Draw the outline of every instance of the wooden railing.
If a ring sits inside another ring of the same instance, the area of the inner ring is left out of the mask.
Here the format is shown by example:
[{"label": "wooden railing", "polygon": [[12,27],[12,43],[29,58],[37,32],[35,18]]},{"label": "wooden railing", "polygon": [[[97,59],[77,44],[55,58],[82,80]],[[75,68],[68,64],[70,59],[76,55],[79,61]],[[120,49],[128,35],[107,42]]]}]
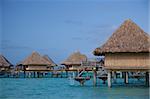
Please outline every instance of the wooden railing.
[{"label": "wooden railing", "polygon": [[81,66],[88,67],[99,67],[101,65],[96,62],[92,61],[83,61],[82,63],[81,61]]}]

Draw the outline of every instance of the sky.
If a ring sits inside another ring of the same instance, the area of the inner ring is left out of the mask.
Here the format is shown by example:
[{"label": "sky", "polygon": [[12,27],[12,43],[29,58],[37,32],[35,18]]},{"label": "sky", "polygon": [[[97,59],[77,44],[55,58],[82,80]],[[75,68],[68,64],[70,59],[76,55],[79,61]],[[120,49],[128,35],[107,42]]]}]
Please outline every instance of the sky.
[{"label": "sky", "polygon": [[149,25],[148,26],[149,19],[148,21],[149,11],[149,0],[0,0],[0,52],[14,64],[18,63],[24,59],[34,51],[36,51],[43,55],[47,54],[51,58],[58,64],[59,64],[64,60],[72,53],[78,51],[86,55],[90,58],[96,58],[92,53],[94,49],[101,46],[112,34],[126,19],[130,19],[140,26],[145,32],[150,33],[148,29]]}]

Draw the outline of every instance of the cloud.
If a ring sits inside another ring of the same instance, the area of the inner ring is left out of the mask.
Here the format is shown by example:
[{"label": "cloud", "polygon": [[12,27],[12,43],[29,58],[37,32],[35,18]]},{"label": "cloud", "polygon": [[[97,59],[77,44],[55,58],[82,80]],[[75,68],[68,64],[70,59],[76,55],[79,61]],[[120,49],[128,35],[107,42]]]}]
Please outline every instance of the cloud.
[{"label": "cloud", "polygon": [[111,34],[112,36],[112,34],[118,27],[118,25],[111,25],[107,24],[104,24],[100,25],[93,25],[93,26],[90,30],[86,31],[86,35],[87,35],[91,38],[92,38],[99,39],[97,38],[102,39],[107,37],[108,38]]},{"label": "cloud", "polygon": [[3,45],[2,48],[2,50],[11,49],[33,49],[30,47],[23,46],[13,45]]},{"label": "cloud", "polygon": [[97,45],[104,43],[112,34],[118,27],[117,25],[102,24],[100,25],[92,25],[88,28],[82,31],[83,34],[84,32],[84,35],[78,36],[80,35],[72,37],[72,41],[73,40],[81,42],[85,42],[83,43],[87,42],[91,44],[99,44]]},{"label": "cloud", "polygon": [[99,25],[94,25],[95,28],[104,29],[110,27],[112,25],[106,24],[97,24]]},{"label": "cloud", "polygon": [[85,38],[79,37],[72,37],[73,40],[83,40]]},{"label": "cloud", "polygon": [[[101,30],[102,31],[103,29],[104,31],[108,30],[111,31],[109,30],[113,30],[113,31],[117,29],[118,27],[118,25],[112,25],[106,24],[102,24],[100,25],[96,25],[92,27],[96,30]],[[99,31],[99,32],[100,32],[100,31]]]},{"label": "cloud", "polygon": [[4,50],[17,49],[33,49],[31,47],[20,45],[14,43],[10,40],[5,40],[3,39],[1,43],[1,49]]},{"label": "cloud", "polygon": [[103,25],[93,25],[93,27],[92,27],[85,32],[85,38],[84,36],[85,40],[85,41],[89,42],[91,44],[99,45],[104,43],[112,34],[118,27],[117,25],[101,24]]},{"label": "cloud", "polygon": [[78,20],[65,20],[64,22],[67,24],[78,25],[82,25],[84,23],[82,21]]}]

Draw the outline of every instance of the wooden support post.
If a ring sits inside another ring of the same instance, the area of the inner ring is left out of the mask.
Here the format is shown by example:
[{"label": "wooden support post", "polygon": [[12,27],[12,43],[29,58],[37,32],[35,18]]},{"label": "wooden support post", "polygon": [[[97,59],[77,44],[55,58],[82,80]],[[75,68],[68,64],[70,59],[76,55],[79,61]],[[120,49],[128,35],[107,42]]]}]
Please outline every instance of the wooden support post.
[{"label": "wooden support post", "polygon": [[124,72],[120,71],[120,78],[123,78],[123,73]]},{"label": "wooden support post", "polygon": [[96,86],[97,82],[97,76],[96,78],[97,74],[96,70],[94,70],[93,73],[93,85]]},{"label": "wooden support post", "polygon": [[68,78],[68,71],[66,69],[66,78]]},{"label": "wooden support post", "polygon": [[83,86],[84,86],[84,82],[85,82],[83,79],[81,82],[80,80],[80,85]]},{"label": "wooden support post", "polygon": [[150,86],[150,70],[149,73],[149,81],[148,79],[149,83],[149,88]]},{"label": "wooden support post", "polygon": [[111,71],[108,71],[108,79],[107,77],[108,81],[108,86],[110,89],[111,85]]},{"label": "wooden support post", "polygon": [[43,72],[40,73],[40,74],[43,79]]},{"label": "wooden support post", "polygon": [[43,76],[45,79],[46,74],[45,76],[45,72],[43,72]]},{"label": "wooden support post", "polygon": [[19,79],[20,75],[20,71],[17,72],[17,76]]},{"label": "wooden support post", "polygon": [[26,77],[26,73],[24,69],[24,79]]},{"label": "wooden support post", "polygon": [[30,77],[31,79],[31,75],[32,75],[30,71],[28,74],[29,79]]},{"label": "wooden support post", "polygon": [[29,74],[28,76],[28,71],[26,71],[26,78],[28,78]]},{"label": "wooden support post", "polygon": [[44,72],[41,73],[43,79],[44,76]]},{"label": "wooden support post", "polygon": [[25,66],[23,66],[24,75],[24,79],[26,77]]},{"label": "wooden support post", "polygon": [[73,72],[73,78],[75,78],[75,72]]},{"label": "wooden support post", "polygon": [[63,75],[62,77],[63,74],[63,71],[61,70],[60,76],[62,79]]},{"label": "wooden support post", "polygon": [[150,84],[149,78],[150,78],[149,72],[146,72],[146,86],[148,87]]},{"label": "wooden support post", "polygon": [[39,79],[39,72],[37,72],[37,76]]},{"label": "wooden support post", "polygon": [[34,75],[34,79],[35,77],[35,71],[33,75]]},{"label": "wooden support post", "polygon": [[76,71],[76,76],[78,76],[78,71]]},{"label": "wooden support post", "polygon": [[113,76],[113,82],[116,83],[117,83],[117,78],[116,71],[114,71]]},{"label": "wooden support post", "polygon": [[53,71],[49,74],[51,74],[51,77],[53,77]]},{"label": "wooden support post", "polygon": [[20,75],[20,71],[17,72],[17,77],[19,78]]},{"label": "wooden support post", "polygon": [[[13,74],[13,77],[16,76],[14,77],[19,78],[19,71],[17,71],[17,72]],[[14,76],[14,74],[15,74],[15,75]]]},{"label": "wooden support post", "polygon": [[37,79],[37,72],[35,72],[35,76]]},{"label": "wooden support post", "polygon": [[89,76],[88,72],[87,70],[86,74],[87,78]]},{"label": "wooden support post", "polygon": [[130,83],[128,81],[128,72],[125,72],[125,75],[124,80],[125,84],[126,84]]}]

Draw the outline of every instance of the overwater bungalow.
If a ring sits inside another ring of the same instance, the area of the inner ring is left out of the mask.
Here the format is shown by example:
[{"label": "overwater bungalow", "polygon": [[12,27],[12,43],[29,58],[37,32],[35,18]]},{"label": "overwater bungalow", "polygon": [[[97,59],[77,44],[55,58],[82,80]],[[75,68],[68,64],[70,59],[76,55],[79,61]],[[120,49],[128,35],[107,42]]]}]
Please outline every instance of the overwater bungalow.
[{"label": "overwater bungalow", "polygon": [[2,55],[0,53],[0,75],[9,74],[10,74],[12,69],[13,69],[13,65]]},{"label": "overwater bungalow", "polygon": [[87,61],[87,56],[83,54],[82,54],[78,51],[79,52],[75,52],[69,56],[66,60],[61,63],[61,65],[65,65],[67,69],[71,70],[72,69],[77,69],[82,65],[80,64],[84,61]]},{"label": "overwater bungalow", "polygon": [[35,73],[44,73],[45,71],[49,71],[53,70],[53,67],[57,65],[51,60],[53,59],[50,59],[47,55],[42,57],[39,53],[35,52],[34,52],[30,55],[24,60],[20,63],[19,62],[18,67],[22,67],[21,68],[24,72],[28,72],[29,73],[34,72],[34,77],[35,75]]},{"label": "overwater bungalow", "polygon": [[145,72],[146,76],[146,84],[149,85],[149,81],[150,59],[149,55],[150,49],[150,36],[146,33],[136,24],[129,19],[129,20],[124,21],[124,22],[112,35],[102,46],[95,49],[93,53],[94,55],[99,56],[105,56],[104,62],[104,66],[108,71],[108,86],[111,87],[111,80],[112,72],[116,71],[120,71],[125,72],[125,80],[124,78],[125,83],[128,83],[128,72],[134,71],[133,72],[141,71]]}]

